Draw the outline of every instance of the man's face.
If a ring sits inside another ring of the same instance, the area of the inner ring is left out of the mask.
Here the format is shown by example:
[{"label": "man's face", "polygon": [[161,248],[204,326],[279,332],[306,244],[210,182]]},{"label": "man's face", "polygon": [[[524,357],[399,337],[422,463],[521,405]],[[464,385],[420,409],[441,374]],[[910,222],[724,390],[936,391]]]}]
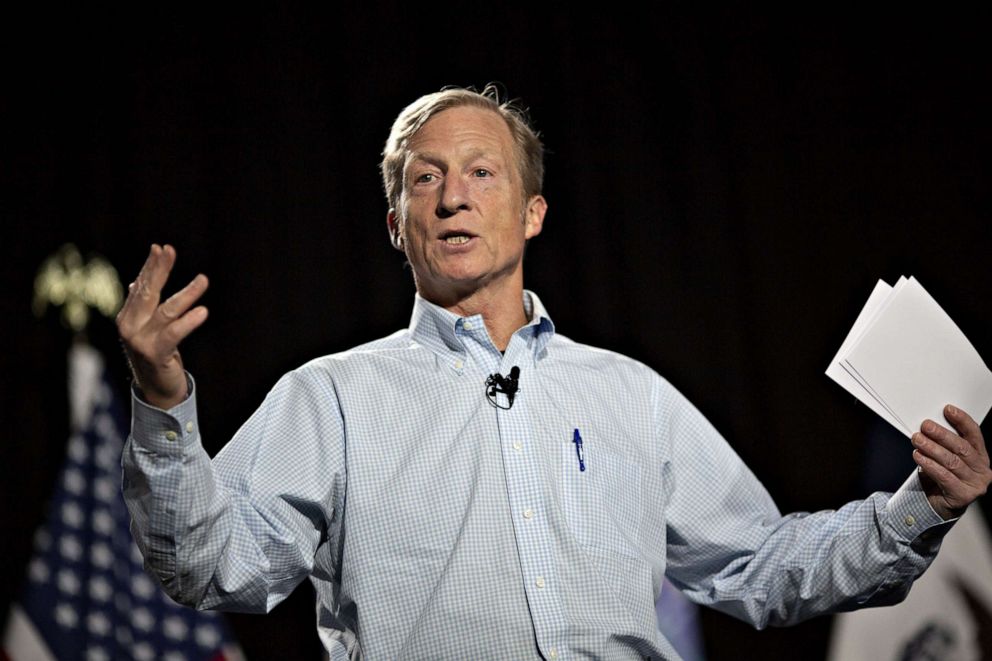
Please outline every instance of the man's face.
[{"label": "man's face", "polygon": [[525,241],[540,232],[546,207],[542,196],[534,196],[525,202],[513,139],[503,118],[494,112],[477,107],[463,106],[445,110],[432,117],[409,141],[399,208],[389,214],[388,221],[394,244],[405,252],[414,272],[418,290],[424,297],[442,304],[469,296],[486,288],[497,294],[503,286],[522,287],[522,263]]}]

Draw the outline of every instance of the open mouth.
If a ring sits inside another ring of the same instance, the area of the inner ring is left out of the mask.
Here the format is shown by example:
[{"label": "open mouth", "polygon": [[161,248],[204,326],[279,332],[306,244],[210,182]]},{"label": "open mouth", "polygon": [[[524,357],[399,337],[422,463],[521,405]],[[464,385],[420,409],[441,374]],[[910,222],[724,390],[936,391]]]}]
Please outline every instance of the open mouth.
[{"label": "open mouth", "polygon": [[464,232],[456,231],[451,231],[444,234],[439,238],[449,245],[459,245],[467,243],[475,236]]}]

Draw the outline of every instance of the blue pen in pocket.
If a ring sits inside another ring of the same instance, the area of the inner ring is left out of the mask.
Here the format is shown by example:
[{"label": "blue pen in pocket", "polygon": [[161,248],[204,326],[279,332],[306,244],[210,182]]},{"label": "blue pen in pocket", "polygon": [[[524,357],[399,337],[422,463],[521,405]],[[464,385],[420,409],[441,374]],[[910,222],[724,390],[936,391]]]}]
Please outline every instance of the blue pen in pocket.
[{"label": "blue pen in pocket", "polygon": [[575,445],[579,468],[580,471],[586,471],[583,449],[583,440],[577,427],[574,431],[573,442]]}]

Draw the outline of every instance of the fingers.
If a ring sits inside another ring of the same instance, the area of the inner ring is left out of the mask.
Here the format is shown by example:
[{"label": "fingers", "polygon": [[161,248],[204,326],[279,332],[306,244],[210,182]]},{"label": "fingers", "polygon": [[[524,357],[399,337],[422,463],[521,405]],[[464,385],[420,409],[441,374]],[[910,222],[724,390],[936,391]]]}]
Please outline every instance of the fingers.
[{"label": "fingers", "polygon": [[159,324],[166,325],[171,323],[183,315],[190,307],[206,290],[209,284],[205,275],[199,274],[181,290],[177,292],[156,309],[155,315]]},{"label": "fingers", "polygon": [[944,410],[944,414],[946,418],[955,428],[961,437],[965,439],[979,454],[987,457],[987,450],[981,430],[979,425],[972,417],[962,410],[952,405],[947,405]]},{"label": "fingers", "polygon": [[167,244],[163,247],[153,244],[146,264],[139,276],[141,283],[139,293],[149,297],[153,297],[159,295],[175,262],[176,253],[173,247]]},{"label": "fingers", "polygon": [[167,245],[163,248],[153,243],[148,257],[135,283],[135,287],[133,292],[136,296],[136,301],[150,314],[158,303],[160,295],[175,262],[176,254],[173,246]]},{"label": "fingers", "polygon": [[163,303],[159,304],[162,292],[176,260],[176,251],[169,244],[163,247],[153,244],[142,268],[134,282],[130,285],[128,297],[117,318],[118,330],[136,382],[141,388],[146,402],[167,410],[186,398],[187,384],[181,357],[178,350],[178,344],[203,323],[207,317],[207,309],[203,306],[192,307],[208,288],[207,278],[201,274]]},{"label": "fingers", "polygon": [[203,274],[197,275],[191,282],[159,306],[161,292],[175,263],[176,253],[170,244],[163,247],[153,244],[146,260],[135,282],[130,285],[128,297],[117,318],[118,330],[129,353],[137,354],[147,363],[156,364],[174,353],[179,342],[206,320],[207,312],[203,306],[189,310],[207,289],[209,282]]},{"label": "fingers", "polygon": [[154,312],[159,301],[162,289],[175,262],[176,254],[171,245],[161,247],[156,244],[152,244],[147,258],[134,282],[129,285],[127,298],[118,316],[118,326],[141,326]]},{"label": "fingers", "polygon": [[[912,456],[914,460],[920,468],[922,472],[934,481],[938,486],[945,502],[952,500],[946,496],[950,492],[955,492],[960,481],[957,476],[937,461],[930,457],[922,453],[919,449],[915,449]],[[961,505],[947,503],[951,508],[958,507]]]},{"label": "fingers", "polygon": [[913,435],[912,442],[919,452],[932,459],[951,472],[963,476],[972,471],[980,470],[982,466],[987,464],[974,445],[957,434],[930,420],[926,420],[921,426],[921,431]]},{"label": "fingers", "polygon": [[203,323],[207,319],[208,311],[205,306],[198,306],[184,314],[164,328],[160,334],[160,340],[164,346],[173,348],[178,346],[178,344]]},{"label": "fingers", "polygon": [[925,475],[935,482],[940,492],[931,502],[958,512],[987,491],[992,479],[992,471],[981,430],[972,418],[956,407],[948,406],[945,410],[945,415],[959,433],[955,433],[931,420],[925,420],[920,431],[911,436],[914,447],[913,457]]},{"label": "fingers", "polygon": [[931,479],[936,486],[936,491],[932,492],[926,488],[931,505],[945,520],[959,515],[968,505],[987,492],[992,479],[992,472],[987,467],[982,471],[973,473],[965,478],[959,476],[932,458],[923,454],[918,449],[913,451],[913,458],[925,476]]}]

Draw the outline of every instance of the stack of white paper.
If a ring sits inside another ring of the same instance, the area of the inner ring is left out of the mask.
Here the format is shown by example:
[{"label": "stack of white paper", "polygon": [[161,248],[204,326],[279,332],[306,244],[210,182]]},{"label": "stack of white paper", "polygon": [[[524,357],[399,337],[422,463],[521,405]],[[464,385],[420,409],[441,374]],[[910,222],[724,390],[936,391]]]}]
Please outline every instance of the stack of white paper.
[{"label": "stack of white paper", "polygon": [[942,414],[945,404],[952,404],[964,410],[980,423],[992,407],[992,374],[975,349],[952,320],[914,278],[901,277],[893,288],[880,279],[837,354],[825,373],[907,436],[919,430],[923,421],[929,418],[947,426]]}]

